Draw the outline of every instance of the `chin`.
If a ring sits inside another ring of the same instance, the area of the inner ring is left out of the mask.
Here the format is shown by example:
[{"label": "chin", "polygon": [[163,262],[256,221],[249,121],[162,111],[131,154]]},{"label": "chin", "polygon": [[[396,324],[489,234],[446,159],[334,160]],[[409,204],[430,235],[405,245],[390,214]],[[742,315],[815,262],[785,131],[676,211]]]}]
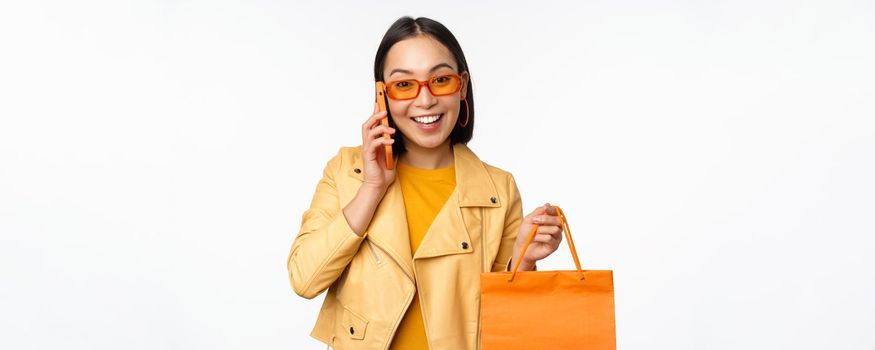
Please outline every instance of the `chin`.
[{"label": "chin", "polygon": [[413,143],[422,148],[433,149],[442,146],[445,142],[449,140],[450,131],[446,133],[446,137],[439,138],[435,137],[429,137],[425,139],[420,138],[412,139],[408,137],[406,140],[410,143]]}]

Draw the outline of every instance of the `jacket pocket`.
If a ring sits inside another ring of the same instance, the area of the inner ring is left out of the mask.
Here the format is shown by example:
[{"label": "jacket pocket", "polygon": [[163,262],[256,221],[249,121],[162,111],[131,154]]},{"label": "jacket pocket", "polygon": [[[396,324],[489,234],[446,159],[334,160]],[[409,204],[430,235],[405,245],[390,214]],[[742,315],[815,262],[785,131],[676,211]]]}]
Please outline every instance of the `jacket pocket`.
[{"label": "jacket pocket", "polygon": [[343,315],[342,314],[341,324],[344,331],[349,338],[359,340],[364,339],[368,324],[368,320],[361,316],[353,312],[344,306]]}]

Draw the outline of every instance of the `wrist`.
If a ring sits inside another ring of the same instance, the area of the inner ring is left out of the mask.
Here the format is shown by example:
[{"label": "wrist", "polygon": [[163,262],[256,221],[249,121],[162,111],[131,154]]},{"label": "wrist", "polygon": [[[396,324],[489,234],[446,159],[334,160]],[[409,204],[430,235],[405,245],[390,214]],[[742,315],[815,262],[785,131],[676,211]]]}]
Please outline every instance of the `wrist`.
[{"label": "wrist", "polygon": [[384,195],[388,188],[388,186],[382,186],[365,183],[359,188],[359,193],[368,197],[373,197],[380,198]]},{"label": "wrist", "polygon": [[[519,271],[531,271],[535,270],[536,265],[536,261],[530,261],[524,257],[520,260],[520,264],[518,270]],[[513,254],[509,268],[512,270],[514,265],[516,265],[518,259],[520,259],[519,257],[521,249],[521,245],[515,246],[513,250]]]},{"label": "wrist", "polygon": [[524,259],[523,259],[519,266],[518,271],[534,271],[535,269],[535,262],[529,262]]}]

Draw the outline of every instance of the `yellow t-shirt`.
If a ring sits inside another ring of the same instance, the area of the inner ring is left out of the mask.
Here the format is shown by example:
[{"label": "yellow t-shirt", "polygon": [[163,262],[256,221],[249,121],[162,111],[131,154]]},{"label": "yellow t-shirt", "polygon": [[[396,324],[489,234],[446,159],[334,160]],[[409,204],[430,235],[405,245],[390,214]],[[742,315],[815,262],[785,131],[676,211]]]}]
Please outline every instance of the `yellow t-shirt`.
[{"label": "yellow t-shirt", "polygon": [[[400,182],[405,207],[409,233],[411,253],[415,253],[432,222],[444,205],[455,187],[455,170],[453,166],[431,170],[415,168],[400,162],[397,165],[397,175]],[[428,349],[425,329],[417,289],[416,293],[397,330],[390,349],[396,350],[411,350]]]}]

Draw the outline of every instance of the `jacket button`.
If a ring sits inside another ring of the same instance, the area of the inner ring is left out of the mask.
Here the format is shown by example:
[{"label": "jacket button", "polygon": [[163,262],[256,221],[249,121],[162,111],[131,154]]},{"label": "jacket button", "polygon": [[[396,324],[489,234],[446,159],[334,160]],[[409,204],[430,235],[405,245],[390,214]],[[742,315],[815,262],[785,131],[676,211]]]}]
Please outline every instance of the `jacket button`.
[{"label": "jacket button", "polygon": [[357,174],[361,173],[361,169],[359,168],[354,168],[353,171]]},{"label": "jacket button", "polygon": [[353,327],[350,327],[349,331],[351,335],[354,335],[355,331]]},{"label": "jacket button", "polygon": [[490,200],[493,204],[496,203],[497,203],[497,198],[495,197],[491,197]]},{"label": "jacket button", "polygon": [[467,242],[462,242],[461,244],[461,248],[464,249],[468,249],[469,245]]}]

